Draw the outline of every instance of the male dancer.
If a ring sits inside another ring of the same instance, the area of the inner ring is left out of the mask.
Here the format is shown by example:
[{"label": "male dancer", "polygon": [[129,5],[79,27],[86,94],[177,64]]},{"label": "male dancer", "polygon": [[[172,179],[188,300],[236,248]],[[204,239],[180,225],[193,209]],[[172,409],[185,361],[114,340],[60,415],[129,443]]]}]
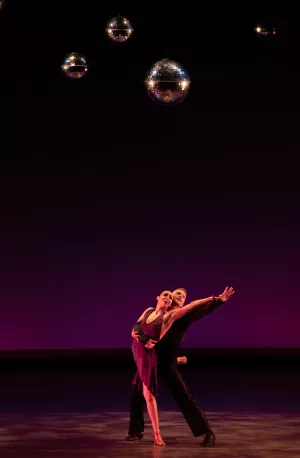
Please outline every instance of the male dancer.
[{"label": "male dancer", "polygon": [[[178,351],[188,328],[192,323],[211,313],[217,308],[223,305],[234,292],[232,288],[227,287],[222,294],[207,304],[195,309],[173,323],[171,327],[162,339],[155,346],[158,358],[158,373],[168,388],[183,414],[195,438],[205,434],[202,446],[212,446],[215,442],[215,436],[208,422],[204,413],[193,399],[186,386],[176,364]],[[138,440],[143,438],[144,430],[144,399],[141,391],[137,390],[135,385],[133,390],[131,406],[129,430],[126,440]],[[140,321],[133,326],[132,337],[139,340],[144,343],[147,348],[152,348],[156,343],[143,334]],[[171,308],[183,307],[185,302],[187,291],[183,288],[179,288],[173,291],[173,300]]]}]

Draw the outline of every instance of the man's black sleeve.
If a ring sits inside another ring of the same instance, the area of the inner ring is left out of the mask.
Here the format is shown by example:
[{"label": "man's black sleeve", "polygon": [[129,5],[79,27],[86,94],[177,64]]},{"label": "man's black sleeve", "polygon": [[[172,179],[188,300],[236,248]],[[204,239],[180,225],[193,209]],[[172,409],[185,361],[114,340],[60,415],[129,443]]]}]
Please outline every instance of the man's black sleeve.
[{"label": "man's black sleeve", "polygon": [[204,305],[205,306],[198,307],[193,310],[189,312],[188,311],[187,317],[190,323],[194,322],[200,319],[205,316],[210,314],[217,308],[218,308],[224,304],[224,302],[219,299],[215,298],[214,300]]}]

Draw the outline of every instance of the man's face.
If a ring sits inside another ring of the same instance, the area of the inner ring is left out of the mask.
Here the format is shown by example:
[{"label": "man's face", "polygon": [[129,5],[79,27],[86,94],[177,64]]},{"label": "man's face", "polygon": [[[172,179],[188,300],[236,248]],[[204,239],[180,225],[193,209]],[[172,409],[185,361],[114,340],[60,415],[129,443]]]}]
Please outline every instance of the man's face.
[{"label": "man's face", "polygon": [[177,289],[173,291],[173,301],[177,303],[175,304],[181,308],[182,306],[183,308],[186,298],[186,294],[184,290],[180,289]]}]

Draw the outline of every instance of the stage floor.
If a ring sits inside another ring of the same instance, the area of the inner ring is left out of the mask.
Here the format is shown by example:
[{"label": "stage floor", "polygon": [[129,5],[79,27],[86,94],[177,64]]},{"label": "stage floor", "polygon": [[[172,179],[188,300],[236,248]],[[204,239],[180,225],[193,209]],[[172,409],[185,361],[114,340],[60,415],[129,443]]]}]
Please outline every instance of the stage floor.
[{"label": "stage floor", "polygon": [[129,420],[128,413],[120,412],[98,413],[60,413],[32,415],[28,416],[24,414],[6,414],[0,416],[0,457],[4,458],[13,456],[26,457],[56,457],[98,458],[113,457],[125,458],[140,457],[147,458],[196,457],[203,456],[229,458],[239,457],[263,458],[300,457],[300,416],[293,414],[276,414],[245,412],[241,413],[229,412],[206,412],[216,434],[217,440],[215,447],[204,449],[200,447],[201,438],[194,439],[180,412],[162,411],[160,415],[161,421],[161,430],[167,445],[163,447],[153,446],[150,424],[147,420],[144,439],[139,442],[128,442],[124,441]]},{"label": "stage floor", "polygon": [[182,367],[181,371],[191,392],[206,414],[211,425],[216,434],[216,445],[212,448],[200,448],[201,438],[194,438],[166,387],[159,385],[159,406],[161,429],[167,447],[154,447],[148,415],[145,411],[146,426],[144,439],[140,442],[128,442],[124,440],[128,430],[130,400],[131,396],[133,368],[101,367],[101,361],[95,369],[60,369],[0,370],[0,458],[12,457],[29,458],[51,457],[98,458],[112,457],[125,458],[139,457],[144,458],[169,458],[173,457],[190,458],[201,456],[224,458],[300,458],[300,371],[297,365],[286,367],[206,367]]}]

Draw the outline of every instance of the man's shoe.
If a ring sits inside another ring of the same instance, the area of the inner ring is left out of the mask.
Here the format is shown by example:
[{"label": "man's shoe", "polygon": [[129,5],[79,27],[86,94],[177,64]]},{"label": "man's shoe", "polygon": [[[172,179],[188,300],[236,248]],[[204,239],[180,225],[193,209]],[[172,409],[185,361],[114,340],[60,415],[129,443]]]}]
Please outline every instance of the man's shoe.
[{"label": "man's shoe", "polygon": [[127,441],[132,441],[141,440],[143,438],[144,434],[144,432],[139,432],[141,433],[137,433],[132,435],[129,434],[125,439]]},{"label": "man's shoe", "polygon": [[205,447],[213,446],[215,443],[216,438],[215,435],[211,430],[209,433],[207,433],[202,443],[202,446]]}]

